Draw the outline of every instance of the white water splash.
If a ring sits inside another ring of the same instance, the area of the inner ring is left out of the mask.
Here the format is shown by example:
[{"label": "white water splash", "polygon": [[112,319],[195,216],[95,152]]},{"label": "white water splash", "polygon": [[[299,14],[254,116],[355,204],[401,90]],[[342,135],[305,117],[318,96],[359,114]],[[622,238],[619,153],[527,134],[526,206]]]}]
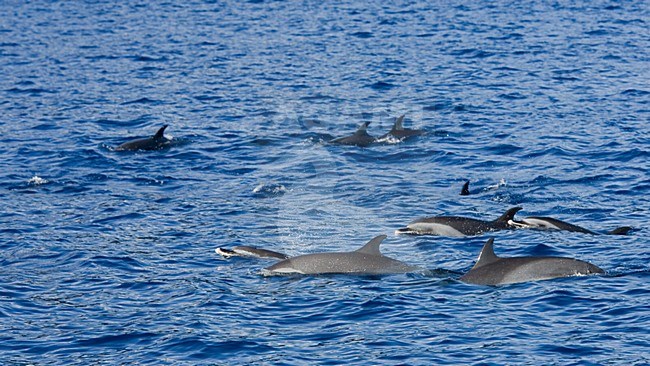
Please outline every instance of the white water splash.
[{"label": "white water splash", "polygon": [[49,183],[49,181],[40,177],[36,175],[33,176],[33,177],[29,179],[27,183],[31,185],[35,185],[36,186],[45,184]]}]

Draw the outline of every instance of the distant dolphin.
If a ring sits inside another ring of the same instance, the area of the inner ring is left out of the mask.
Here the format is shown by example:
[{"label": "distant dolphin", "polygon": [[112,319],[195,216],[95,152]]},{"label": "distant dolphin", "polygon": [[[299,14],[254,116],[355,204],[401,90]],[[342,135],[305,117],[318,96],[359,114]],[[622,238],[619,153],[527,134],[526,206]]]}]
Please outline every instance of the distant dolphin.
[{"label": "distant dolphin", "polygon": [[289,257],[285,254],[281,253],[259,248],[248,246],[236,246],[231,249],[218,248],[214,251],[221,255],[225,258],[229,258],[235,256],[249,257],[264,258],[287,259]]},{"label": "distant dolphin", "polygon": [[558,257],[518,257],[502,258],[495,255],[493,248],[494,239],[490,238],[486,243],[480,253],[476,263],[466,274],[460,277],[461,281],[472,284],[485,285],[501,285],[565,277],[598,274],[605,274],[604,270],[590,263],[570,258]]},{"label": "distant dolphin", "polygon": [[[518,221],[513,221],[513,225],[524,228],[529,228],[547,230],[556,230],[591,234],[598,235],[599,233],[550,217],[537,217],[533,216],[531,217],[527,217]],[[632,228],[627,226],[623,226],[607,232],[604,234],[613,235],[626,235]]]},{"label": "distant dolphin", "polygon": [[370,122],[363,122],[360,126],[356,132],[353,135],[337,138],[328,142],[334,144],[349,145],[353,145],[362,147],[366,147],[376,141],[376,139],[367,133],[367,128]]},{"label": "distant dolphin", "polygon": [[463,186],[461,190],[460,196],[461,195],[465,196],[466,195],[470,195],[469,186],[470,182],[468,179]]},{"label": "distant dolphin", "polygon": [[157,150],[161,149],[165,147],[172,141],[164,136],[164,132],[168,125],[164,125],[158,130],[156,134],[150,137],[146,138],[132,140],[122,144],[116,147],[114,151],[126,151],[149,150]]},{"label": "distant dolphin", "polygon": [[369,275],[404,273],[417,271],[422,269],[382,255],[379,248],[381,243],[386,237],[386,235],[380,235],[371,240],[361,248],[352,252],[338,252],[307,254],[289,258],[275,264],[261,271],[263,275],[300,274],[310,275],[323,274],[346,274]]},{"label": "distant dolphin", "polygon": [[440,216],[424,218],[415,220],[408,224],[407,227],[396,230],[394,234],[431,235],[435,235],[457,237],[472,235],[478,235],[485,232],[502,230],[516,228],[511,223],[516,213],[523,208],[515,207],[510,209],[497,219],[492,221],[485,221],[471,218],[452,216]]},{"label": "distant dolphin", "polygon": [[403,127],[403,122],[405,115],[401,115],[403,116],[398,117],[395,122],[391,130],[387,133],[378,138],[383,139],[389,137],[387,136],[392,136],[396,138],[401,140],[410,137],[417,136],[425,134],[424,130],[407,129]]}]

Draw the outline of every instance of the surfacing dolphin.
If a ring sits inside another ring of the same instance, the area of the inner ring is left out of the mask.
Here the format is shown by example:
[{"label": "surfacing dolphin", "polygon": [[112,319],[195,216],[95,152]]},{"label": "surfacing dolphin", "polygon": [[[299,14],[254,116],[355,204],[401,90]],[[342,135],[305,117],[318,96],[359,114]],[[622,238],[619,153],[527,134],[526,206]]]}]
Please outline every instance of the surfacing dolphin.
[{"label": "surfacing dolphin", "polygon": [[[596,232],[550,217],[541,217],[531,216],[517,221],[513,221],[513,225],[524,228],[528,228],[546,230],[553,230],[575,232],[599,235],[600,233]],[[604,234],[611,235],[626,235],[632,228],[627,226],[623,226],[610,231],[605,232]]]},{"label": "surfacing dolphin", "polygon": [[157,131],[155,135],[147,138],[137,139],[126,142],[116,147],[114,151],[119,151],[158,150],[168,146],[171,140],[164,136],[164,132],[168,125],[164,125]]},{"label": "surfacing dolphin", "polygon": [[425,134],[425,131],[423,130],[408,129],[403,127],[403,122],[405,115],[401,115],[403,116],[398,117],[395,122],[391,130],[387,133],[378,138],[379,140],[384,139],[390,136],[394,137],[400,140],[415,136],[419,136]]},{"label": "surfacing dolphin", "polygon": [[265,258],[286,259],[289,257],[286,254],[264,249],[254,247],[250,246],[236,246],[231,249],[221,248],[215,249],[216,253],[221,255],[225,258],[228,258],[236,256],[246,257]]},{"label": "surfacing dolphin", "polygon": [[367,133],[367,128],[370,122],[363,122],[357,130],[353,135],[337,138],[328,142],[333,144],[350,145],[358,146],[362,147],[366,147],[376,141],[376,139]]},{"label": "surfacing dolphin", "polygon": [[408,224],[407,227],[396,230],[394,234],[429,235],[434,235],[456,237],[460,237],[474,235],[478,235],[486,232],[510,229],[517,227],[511,223],[514,219],[514,215],[523,208],[519,207],[514,207],[505,212],[502,216],[492,221],[487,221],[470,218],[453,216],[443,216],[429,217],[415,220]]},{"label": "surfacing dolphin", "polygon": [[286,259],[262,270],[262,274],[266,276],[273,275],[302,274],[300,275],[336,274],[374,275],[387,274],[407,273],[422,270],[422,269],[388,257],[381,254],[379,247],[381,243],[386,237],[386,235],[381,235],[374,238],[358,250],[350,252],[340,252],[318,253],[302,255]]},{"label": "surfacing dolphin", "polygon": [[474,266],[464,275],[459,279],[466,283],[482,285],[501,285],[574,276],[580,276],[606,273],[602,269],[590,263],[571,258],[559,257],[536,257],[532,256],[526,257],[514,257],[504,258],[496,256],[493,249],[494,238],[490,238],[483,247]]}]

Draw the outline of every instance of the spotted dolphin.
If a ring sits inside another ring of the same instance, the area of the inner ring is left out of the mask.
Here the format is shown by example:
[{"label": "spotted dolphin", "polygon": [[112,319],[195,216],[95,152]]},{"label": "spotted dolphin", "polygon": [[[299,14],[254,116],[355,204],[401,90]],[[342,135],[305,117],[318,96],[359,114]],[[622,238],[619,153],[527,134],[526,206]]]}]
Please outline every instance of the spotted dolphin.
[{"label": "spotted dolphin", "polygon": [[436,235],[443,236],[460,237],[472,235],[478,235],[487,232],[516,228],[511,223],[514,219],[514,215],[523,208],[519,207],[510,208],[510,209],[497,219],[492,221],[487,221],[470,218],[453,216],[443,216],[429,217],[415,220],[408,224],[407,227],[396,230],[394,234],[429,235]]},{"label": "spotted dolphin", "polygon": [[386,235],[380,235],[371,240],[361,248],[351,252],[340,252],[318,253],[302,255],[285,259],[261,271],[263,275],[272,275],[295,274],[309,275],[324,274],[346,274],[369,275],[404,273],[414,272],[422,269],[418,267],[411,266],[403,262],[382,255],[379,248],[381,243],[386,237]]},{"label": "spotted dolphin", "polygon": [[363,122],[357,130],[353,135],[337,138],[328,142],[333,144],[348,145],[353,145],[362,147],[366,147],[376,141],[376,139],[367,133],[367,128],[370,122]]},{"label": "spotted dolphin", "polygon": [[127,151],[150,150],[157,150],[161,149],[165,147],[172,141],[164,136],[164,132],[168,125],[163,125],[153,136],[146,138],[137,139],[126,142],[116,147],[114,151]]},{"label": "spotted dolphin", "polygon": [[521,257],[498,257],[494,252],[493,245],[494,239],[490,238],[483,247],[474,266],[464,275],[459,279],[466,283],[492,286],[550,279],[573,276],[580,276],[606,273],[602,269],[590,263],[571,258],[559,257],[537,257],[533,256]]},{"label": "spotted dolphin", "polygon": [[387,133],[378,138],[380,140],[391,136],[401,140],[409,137],[418,136],[425,134],[424,130],[409,129],[403,127],[403,122],[405,115],[401,115],[403,116],[398,117],[395,122],[391,130]]},{"label": "spotted dolphin", "polygon": [[[553,230],[575,232],[598,235],[600,233],[553,218],[549,217],[542,217],[532,216],[516,221],[512,221],[514,225],[524,228],[529,228],[545,230]],[[626,235],[632,228],[628,226],[623,226],[606,232],[603,234],[612,235]]]}]

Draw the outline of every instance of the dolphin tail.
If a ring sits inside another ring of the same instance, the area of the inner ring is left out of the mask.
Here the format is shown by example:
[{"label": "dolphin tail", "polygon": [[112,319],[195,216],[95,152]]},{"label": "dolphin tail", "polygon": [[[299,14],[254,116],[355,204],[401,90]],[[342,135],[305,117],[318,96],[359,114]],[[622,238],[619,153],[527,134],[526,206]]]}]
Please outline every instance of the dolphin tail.
[{"label": "dolphin tail", "polygon": [[159,140],[163,139],[164,137],[164,132],[168,125],[163,125],[156,133],[153,137],[154,139]]},{"label": "dolphin tail", "polygon": [[460,195],[464,196],[466,195],[470,195],[469,188],[470,181],[468,179],[463,186],[461,190],[461,191]]},{"label": "dolphin tail", "polygon": [[632,231],[632,227],[624,226],[625,227],[620,227],[610,231],[605,234],[612,235],[626,235],[631,229]]},{"label": "dolphin tail", "polygon": [[505,226],[509,226],[509,222],[514,220],[514,216],[518,211],[522,210],[522,207],[514,207],[512,208],[511,208],[507,211],[500,217],[496,220],[494,221],[497,223]]}]

